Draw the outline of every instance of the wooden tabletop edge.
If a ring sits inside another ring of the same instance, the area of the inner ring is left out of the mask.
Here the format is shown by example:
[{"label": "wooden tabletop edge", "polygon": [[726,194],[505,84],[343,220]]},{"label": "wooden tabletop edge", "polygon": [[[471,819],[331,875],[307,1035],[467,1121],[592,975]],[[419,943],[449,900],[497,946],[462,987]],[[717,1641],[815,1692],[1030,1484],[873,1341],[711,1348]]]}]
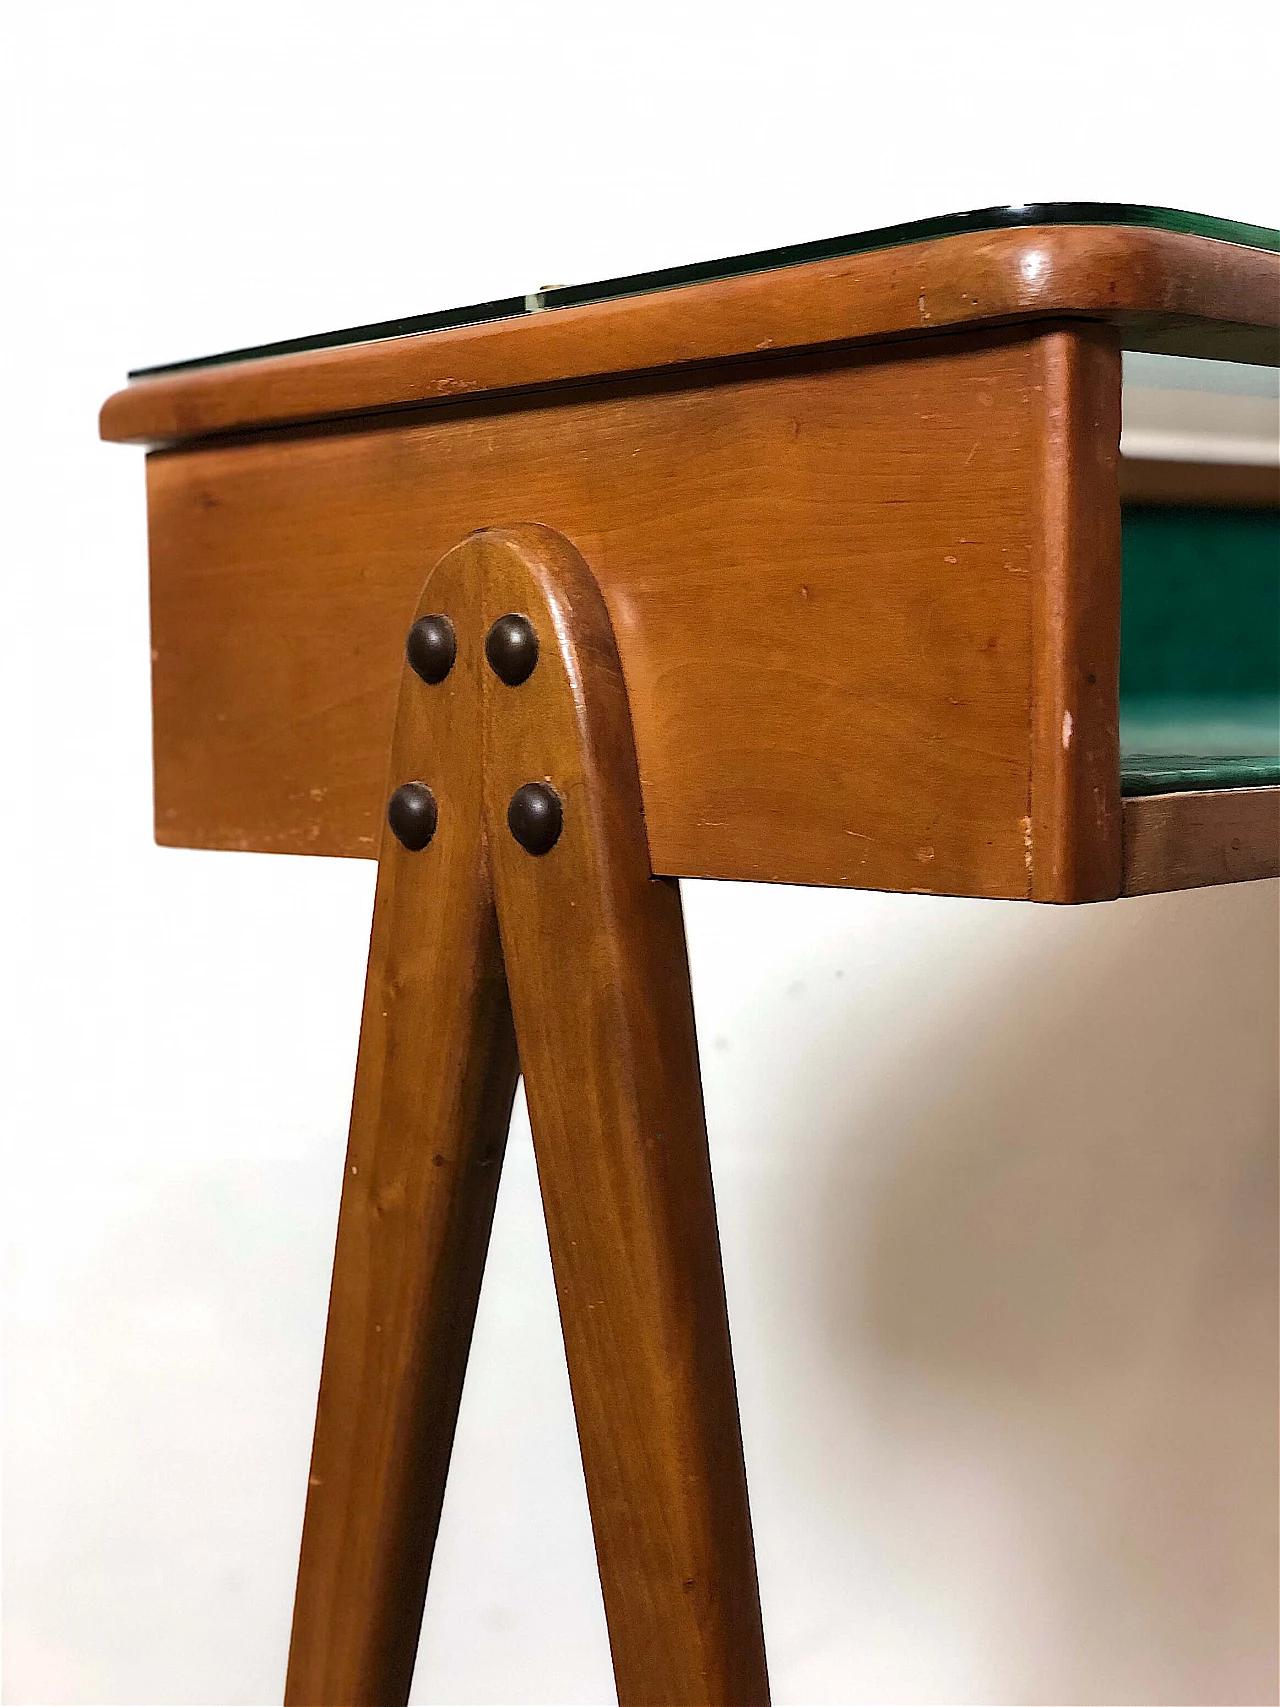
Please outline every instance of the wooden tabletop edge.
[{"label": "wooden tabletop edge", "polygon": [[582,381],[782,354],[808,348],[860,344],[1071,316],[1189,327],[1249,329],[1266,335],[1280,328],[1280,256],[1207,237],[1120,226],[1034,226],[959,235],[457,327],[212,364],[141,377],[106,399],[98,427],[106,441],[159,445],[256,427],[288,425]]}]

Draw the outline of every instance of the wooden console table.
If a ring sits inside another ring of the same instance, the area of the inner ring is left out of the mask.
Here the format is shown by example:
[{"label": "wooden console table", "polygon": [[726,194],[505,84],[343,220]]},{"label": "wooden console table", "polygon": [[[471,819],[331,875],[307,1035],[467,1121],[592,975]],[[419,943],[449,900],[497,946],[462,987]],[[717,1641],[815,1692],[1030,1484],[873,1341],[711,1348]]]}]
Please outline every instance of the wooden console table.
[{"label": "wooden console table", "polygon": [[[250,350],[140,374],[102,409],[104,438],[148,445],[157,839],[168,845],[377,857],[378,888],[288,1674],[287,1702],[394,1704],[407,1698],[512,1098],[524,1072],[620,1701],[761,1704],[768,1688],[677,879],[709,877],[1073,903],[1276,874],[1280,767],[1273,752],[1121,756],[1122,349],[1277,365],[1278,234],[1160,209],[1055,206],[1003,209]],[[1275,511],[1267,477],[1253,472],[1225,500]]]}]

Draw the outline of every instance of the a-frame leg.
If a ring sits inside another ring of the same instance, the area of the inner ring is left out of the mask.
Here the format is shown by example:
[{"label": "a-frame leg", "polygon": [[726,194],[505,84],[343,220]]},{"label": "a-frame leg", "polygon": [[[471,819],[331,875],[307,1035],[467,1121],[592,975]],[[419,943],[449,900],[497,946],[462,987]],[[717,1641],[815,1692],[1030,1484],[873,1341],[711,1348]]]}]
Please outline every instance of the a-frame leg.
[{"label": "a-frame leg", "polygon": [[[407,1698],[518,1069],[482,830],[482,657],[477,645],[462,643],[449,673],[433,685],[406,664],[398,706],[388,792],[416,782],[430,789],[438,819],[429,843],[415,852],[384,830],[285,1697],[291,1707],[389,1707]],[[474,635],[480,617],[465,555],[454,552],[430,576],[417,615],[445,615],[458,637]],[[448,628],[426,635],[428,674],[447,659]],[[432,805],[419,792],[417,822],[424,830]]]},{"label": "a-frame leg", "polygon": [[[435,834],[417,854],[384,837],[286,1696],[289,1705],[397,1707],[407,1696],[515,1080],[514,1009],[621,1707],[759,1707],[769,1695],[678,887],[651,876],[625,686],[601,592],[575,549],[545,527],[473,534],[433,571],[418,612],[450,618],[457,658],[435,685],[406,669],[394,735],[391,789],[422,783],[434,793]],[[430,678],[448,661],[439,623],[418,661]],[[404,803],[403,834],[434,816],[420,794]]]},{"label": "a-frame leg", "polygon": [[485,803],[501,935],[526,1087],[620,1703],[757,1707],[769,1694],[679,890],[651,875],[626,689],[606,608],[593,576],[570,543],[548,529],[529,527],[478,534],[487,621],[523,615],[537,637],[537,665],[518,686],[486,681]]}]

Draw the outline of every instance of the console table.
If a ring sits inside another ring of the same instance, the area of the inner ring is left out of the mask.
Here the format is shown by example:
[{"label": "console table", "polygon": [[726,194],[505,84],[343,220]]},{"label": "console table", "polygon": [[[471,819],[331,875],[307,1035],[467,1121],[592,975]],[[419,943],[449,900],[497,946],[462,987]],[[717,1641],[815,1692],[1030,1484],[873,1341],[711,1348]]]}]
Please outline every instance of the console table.
[{"label": "console table", "polygon": [[[1191,570],[1150,590],[1170,525],[1250,526],[1265,620],[1276,506],[1274,469],[1187,479],[1121,462],[1122,350],[1278,364],[1280,234],[1165,209],[1055,204],[999,209],[314,337],[139,373],[102,408],[102,437],[148,446],[156,833],[164,845],[372,857],[380,866],[286,1691],[292,1705],[406,1701],[514,1090],[524,1074],[619,1697],[622,1704],[764,1703],[769,1692],[677,882],[705,877],[1076,903],[1277,874],[1280,760],[1270,736],[1196,745],[1194,696],[1237,691],[1241,649],[1203,620],[1229,594]],[[1189,699],[1176,752],[1121,740],[1125,675]],[[1191,614],[1155,665],[1133,651],[1182,598]],[[1275,697],[1265,642],[1250,704]]]}]

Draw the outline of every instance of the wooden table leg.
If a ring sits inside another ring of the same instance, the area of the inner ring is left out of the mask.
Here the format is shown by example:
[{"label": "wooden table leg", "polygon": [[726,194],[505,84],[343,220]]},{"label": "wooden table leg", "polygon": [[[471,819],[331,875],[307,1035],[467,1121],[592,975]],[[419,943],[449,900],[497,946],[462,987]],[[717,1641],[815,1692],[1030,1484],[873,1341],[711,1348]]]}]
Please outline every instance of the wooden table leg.
[{"label": "wooden table leg", "polygon": [[[388,795],[401,801],[383,842],[286,1692],[288,1707],[396,1707],[407,1699],[517,1072],[514,1008],[621,1707],[762,1707],[768,1686],[679,892],[650,872],[626,692],[603,599],[586,565],[564,538],[538,527],[473,534],[432,572],[414,623],[425,648],[402,679]],[[487,663],[481,642],[500,617],[524,619],[499,628]]]},{"label": "wooden table leg", "polygon": [[[537,637],[537,667],[515,686],[491,672],[485,683],[485,811],[501,935],[531,1118],[619,1696],[621,1704],[764,1704],[768,1685],[679,890],[651,875],[627,696],[607,612],[595,580],[571,544],[548,529],[529,527],[473,535],[471,546],[482,560],[486,623],[512,612],[527,619]],[[512,654],[517,677],[528,660],[528,638]],[[525,851],[546,845],[559,809],[563,825],[548,852]]]},{"label": "wooden table leg", "polygon": [[[405,782],[420,782],[431,789],[439,819],[429,844],[415,852],[384,831],[285,1698],[292,1707],[391,1707],[407,1699],[518,1068],[481,826],[482,671],[476,591],[464,551],[445,558],[429,578],[418,614],[443,613],[458,637],[456,663],[435,685],[405,666],[396,721],[388,795]],[[437,629],[425,663],[448,656],[448,629]],[[418,823],[431,814],[420,794]]]}]

